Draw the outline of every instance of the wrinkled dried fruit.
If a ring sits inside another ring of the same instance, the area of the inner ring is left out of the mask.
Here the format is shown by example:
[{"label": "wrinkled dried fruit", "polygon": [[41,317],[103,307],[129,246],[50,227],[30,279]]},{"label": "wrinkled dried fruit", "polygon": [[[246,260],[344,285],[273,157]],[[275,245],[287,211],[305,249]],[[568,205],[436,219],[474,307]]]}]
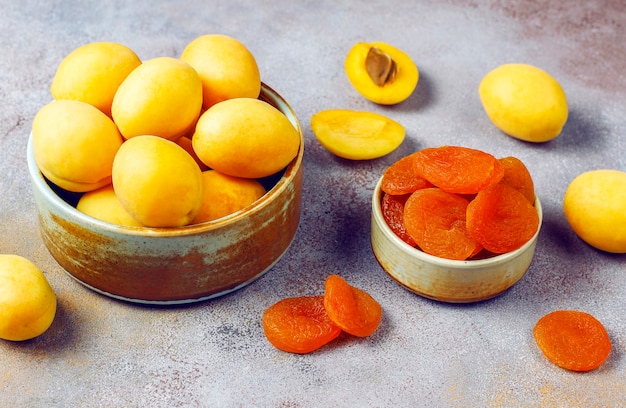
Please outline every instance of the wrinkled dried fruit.
[{"label": "wrinkled dried fruit", "polygon": [[387,168],[382,177],[381,188],[383,192],[393,195],[402,195],[411,193],[419,189],[424,188],[432,187],[432,184],[419,175],[416,168],[415,159],[416,152],[412,154],[404,157]]},{"label": "wrinkled dried fruit", "polygon": [[504,172],[501,164],[493,155],[479,150],[458,146],[442,146],[435,148],[426,148],[416,153],[415,161],[418,174],[436,186],[445,191],[458,194],[474,194],[488,186],[499,182],[503,176]]},{"label": "wrinkled dried fruit", "polygon": [[609,356],[612,346],[608,333],[600,321],[588,313],[572,310],[557,310],[542,317],[536,324],[533,330],[533,335],[538,346],[547,359],[562,368],[575,371],[590,371],[600,366]]},{"label": "wrinkled dried fruit", "polygon": [[404,215],[404,222],[407,232],[415,241],[421,250],[431,255],[448,259],[459,260],[464,260],[479,252],[482,247],[466,233],[466,212],[469,201],[455,194],[446,192],[437,188],[419,189],[411,195],[405,204]]},{"label": "wrinkled dried fruit", "polygon": [[341,333],[341,329],[331,321],[325,309],[323,296],[304,296],[284,299],[274,304],[265,311],[262,318],[262,324],[265,335],[269,342],[278,349],[288,352],[300,354],[309,353],[318,349],[333,340]]},{"label": "wrinkled dried fruit", "polygon": [[414,247],[418,245],[416,243],[407,232],[404,222],[404,207],[407,199],[409,198],[410,194],[402,195],[393,195],[384,193],[381,202],[381,209],[383,218],[392,231],[403,241],[409,245]]},{"label": "wrinkled dried fruit", "polygon": [[382,315],[382,309],[379,303],[368,293],[349,284],[341,277],[337,275],[330,275],[325,282],[324,305],[330,319],[344,331],[355,336],[364,337],[371,335],[377,328],[380,322]]},{"label": "wrinkled dried fruit", "polygon": [[534,184],[531,175],[527,168],[521,160],[512,156],[511,156],[498,159],[504,170],[504,174],[500,182],[501,183],[509,185],[519,191],[528,199],[531,204],[534,204],[535,198]]},{"label": "wrinkled dried fruit", "polygon": [[387,155],[398,147],[405,138],[405,129],[401,124],[385,116],[376,113],[337,109],[321,111],[313,115],[311,119],[311,127],[321,145],[334,154],[340,157],[353,160],[366,160],[378,158]]},{"label": "wrinkled dried fruit", "polygon": [[494,253],[505,253],[519,248],[532,238],[539,228],[539,219],[537,211],[522,193],[505,184],[497,184],[488,187],[478,193],[468,206],[466,223],[468,235],[477,241],[486,249]]}]

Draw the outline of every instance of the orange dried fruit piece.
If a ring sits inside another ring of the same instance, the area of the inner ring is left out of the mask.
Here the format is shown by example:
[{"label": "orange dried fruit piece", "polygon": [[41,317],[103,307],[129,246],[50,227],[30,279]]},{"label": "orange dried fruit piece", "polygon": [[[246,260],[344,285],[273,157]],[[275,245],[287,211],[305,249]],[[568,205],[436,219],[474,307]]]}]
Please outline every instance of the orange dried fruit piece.
[{"label": "orange dried fruit piece", "polygon": [[533,329],[533,336],[539,348],[547,359],[562,368],[575,371],[590,371],[602,365],[608,357],[612,348],[611,341],[605,328],[600,321],[590,314],[574,310],[557,310],[540,318]]},{"label": "orange dried fruit piece", "polygon": [[534,184],[529,170],[521,160],[513,156],[509,156],[498,159],[504,170],[504,174],[500,182],[501,183],[509,185],[519,191],[534,205],[535,197]]},{"label": "orange dried fruit piece", "polygon": [[387,155],[398,147],[405,138],[405,129],[401,124],[383,115],[377,113],[340,109],[332,109],[318,112],[312,116],[310,123],[312,130],[320,144],[332,153],[342,158],[353,160],[366,160],[378,158]]},{"label": "orange dried fruit piece", "polygon": [[381,210],[383,218],[392,231],[404,242],[413,247],[417,246],[416,242],[413,240],[407,232],[404,222],[404,208],[406,201],[410,195],[393,195],[384,193],[381,202]]},{"label": "orange dried fruit piece", "polygon": [[382,309],[379,303],[368,293],[347,283],[347,281],[338,275],[334,274],[327,277],[325,282],[324,305],[330,319],[345,332],[358,337],[365,337],[371,335],[377,328],[380,322],[382,315]]},{"label": "orange dried fruit piece", "polygon": [[419,189],[424,188],[432,187],[432,184],[417,173],[415,162],[416,152],[397,161],[387,168],[383,174],[381,185],[381,190],[387,194],[398,195],[402,195],[411,193]]},{"label": "orange dried fruit piece", "polygon": [[304,296],[283,299],[266,309],[261,320],[265,336],[272,345],[281,350],[292,353],[305,354],[316,350],[333,340],[341,333],[341,329],[331,321],[325,309],[323,296]]},{"label": "orange dried fruit piece", "polygon": [[530,240],[537,231],[539,226],[539,217],[537,211],[521,192],[505,184],[495,184],[480,191],[467,207],[466,225],[468,235],[477,241],[487,250],[497,254],[509,252],[520,247]]},{"label": "orange dried fruit piece", "polygon": [[427,148],[417,152],[415,159],[417,173],[437,187],[447,192],[459,194],[474,194],[488,186],[497,183],[502,179],[504,172],[501,164],[493,155],[476,149],[458,146],[442,146],[434,148]]},{"label": "orange dried fruit piece", "polygon": [[465,199],[455,194],[446,192],[438,188],[420,189],[410,195],[405,205],[404,212],[404,222],[407,232],[415,241],[421,250],[430,255],[453,260],[464,260],[479,252],[481,248],[479,244],[466,233],[466,212],[469,202]]}]

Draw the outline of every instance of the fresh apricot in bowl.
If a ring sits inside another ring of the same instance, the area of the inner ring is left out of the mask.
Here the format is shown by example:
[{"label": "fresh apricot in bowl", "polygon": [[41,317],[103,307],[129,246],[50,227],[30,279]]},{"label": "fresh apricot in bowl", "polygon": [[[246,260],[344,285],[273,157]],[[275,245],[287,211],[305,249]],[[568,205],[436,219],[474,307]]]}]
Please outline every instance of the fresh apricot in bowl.
[{"label": "fresh apricot in bowl", "polygon": [[419,69],[407,53],[393,46],[383,42],[375,42],[369,43],[359,42],[350,49],[345,60],[344,67],[347,77],[355,89],[364,97],[373,102],[384,105],[391,105],[399,103],[405,100],[414,92],[419,80]]},{"label": "fresh apricot in bowl", "polygon": [[242,42],[229,36],[221,34],[208,34],[196,38],[187,44],[180,57],[181,60],[186,62],[197,71],[202,81],[203,95],[203,109],[205,110],[217,103],[227,99],[243,97],[258,98],[261,88],[261,82],[259,69],[254,56]]},{"label": "fresh apricot in bowl", "polygon": [[97,108],[87,103],[75,100],[55,100],[44,106],[37,112],[32,125],[32,138],[35,159],[42,173],[52,182],[63,189],[74,192],[84,192],[97,189],[111,183],[112,164],[115,156],[123,141],[118,129],[113,121]]}]

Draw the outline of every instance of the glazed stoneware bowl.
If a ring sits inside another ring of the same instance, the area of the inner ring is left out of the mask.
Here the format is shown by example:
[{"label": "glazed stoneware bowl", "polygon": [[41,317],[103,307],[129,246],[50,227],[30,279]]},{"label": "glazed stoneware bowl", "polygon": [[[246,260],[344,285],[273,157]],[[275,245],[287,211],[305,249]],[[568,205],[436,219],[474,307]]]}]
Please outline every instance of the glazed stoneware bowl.
[{"label": "glazed stoneware bowl", "polygon": [[445,259],[430,255],[405,243],[392,231],[383,218],[381,207],[382,192],[380,179],[374,191],[372,202],[371,242],[374,254],[382,267],[394,280],[407,289],[421,296],[439,301],[453,303],[470,303],[489,299],[498,296],[514,285],[524,276],[531,264],[536,247],[537,239],[542,222],[542,210],[540,202],[536,197],[535,206],[539,216],[539,228],[533,237],[521,247],[511,252],[484,259],[462,261]]},{"label": "glazed stoneware bowl", "polygon": [[262,181],[268,190],[266,194],[248,207],[228,216],[205,223],[175,228],[124,227],[97,220],[76,210],[78,195],[61,190],[47,181],[38,169],[34,159],[31,136],[27,152],[29,172],[43,242],[52,256],[77,281],[99,293],[115,298],[137,303],[158,304],[177,304],[197,302],[227,294],[245,286],[266,273],[286,252],[295,236],[300,219],[302,180],[303,140],[301,127],[293,111],[284,99],[263,83],[259,99],[266,101],[285,114],[300,134],[300,148],[296,158],[279,174]]}]

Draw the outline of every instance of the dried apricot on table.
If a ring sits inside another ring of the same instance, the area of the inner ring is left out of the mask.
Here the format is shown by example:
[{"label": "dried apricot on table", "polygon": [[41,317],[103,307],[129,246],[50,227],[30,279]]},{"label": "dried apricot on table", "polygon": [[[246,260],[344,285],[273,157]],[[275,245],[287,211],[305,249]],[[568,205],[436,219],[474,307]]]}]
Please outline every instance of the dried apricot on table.
[{"label": "dried apricot on table", "polygon": [[432,187],[432,184],[417,173],[415,162],[415,158],[416,152],[400,159],[388,167],[383,174],[381,185],[381,190],[387,194],[398,195],[402,195],[411,193],[419,189],[424,188]]},{"label": "dried apricot on table", "polygon": [[521,192],[505,184],[495,184],[480,191],[467,207],[466,227],[468,235],[477,241],[486,249],[494,253],[505,253],[519,248],[532,238],[539,226],[539,217],[536,209]]},{"label": "dried apricot on table", "polygon": [[351,84],[363,97],[378,104],[389,105],[400,103],[408,98],[416,88],[419,78],[419,72],[413,60],[402,50],[383,42],[376,42],[370,43],[358,42],[349,51],[344,64],[344,69]]},{"label": "dried apricot on table", "polygon": [[347,283],[342,277],[333,274],[327,277],[325,282],[324,305],[330,319],[344,331],[352,335],[360,337],[365,337],[371,335],[377,328],[380,322],[382,315],[382,309],[379,303],[368,293]]},{"label": "dried apricot on table", "polygon": [[439,188],[450,193],[465,194],[474,194],[488,186],[499,182],[503,176],[504,172],[501,164],[493,155],[476,149],[458,146],[442,146],[440,147],[423,149],[416,153],[415,162],[418,174]]},{"label": "dried apricot on table", "polygon": [[469,202],[465,199],[455,194],[449,193],[437,188],[419,189],[411,195],[405,204],[404,215],[404,222],[407,232],[415,241],[421,250],[431,255],[454,260],[464,260],[480,251],[481,247],[476,241],[468,236],[466,232],[466,212]]},{"label": "dried apricot on table", "polygon": [[323,296],[304,296],[283,299],[268,308],[264,313],[262,319],[262,324],[265,335],[269,342],[278,349],[288,352],[300,354],[305,354],[316,350],[333,340],[341,333],[341,329],[331,321],[325,309]]},{"label": "dried apricot on table", "polygon": [[404,222],[404,207],[409,195],[393,195],[384,193],[381,202],[381,210],[383,218],[394,234],[398,236],[403,241],[409,245],[414,247],[418,245],[416,243],[411,237],[406,230]]},{"label": "dried apricot on table", "polygon": [[511,156],[498,159],[504,170],[504,174],[500,182],[501,183],[509,185],[519,191],[534,205],[535,197],[534,184],[529,170],[521,160],[512,156]]},{"label": "dried apricot on table", "polygon": [[557,310],[546,315],[539,319],[533,330],[533,335],[538,346],[547,359],[562,368],[575,371],[590,371],[600,366],[609,356],[612,346],[608,333],[600,321],[590,314],[574,310]]},{"label": "dried apricot on table", "polygon": [[318,112],[312,116],[310,123],[312,130],[320,144],[332,153],[343,158],[353,160],[366,160],[378,158],[387,155],[398,147],[405,138],[405,129],[401,124],[383,115],[375,113],[342,109],[332,109]]}]

